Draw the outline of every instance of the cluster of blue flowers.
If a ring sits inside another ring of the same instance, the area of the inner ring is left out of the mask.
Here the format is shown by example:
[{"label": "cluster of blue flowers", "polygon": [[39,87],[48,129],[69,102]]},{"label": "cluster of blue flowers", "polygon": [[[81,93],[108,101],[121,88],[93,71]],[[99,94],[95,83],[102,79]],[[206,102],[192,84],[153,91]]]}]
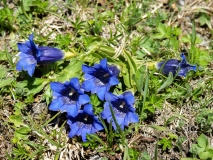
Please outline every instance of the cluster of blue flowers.
[{"label": "cluster of blue flowers", "polygon": [[[69,137],[71,138],[76,135],[81,135],[84,142],[86,141],[86,134],[92,134],[98,131],[103,130],[103,126],[96,115],[94,114],[92,105],[90,103],[90,98],[87,93],[96,94],[100,100],[104,102],[104,109],[101,113],[101,117],[107,120],[108,124],[112,122],[113,129],[117,129],[116,125],[113,119],[110,107],[112,107],[116,120],[121,129],[122,129],[130,123],[134,123],[139,121],[139,117],[135,112],[134,104],[135,100],[132,92],[125,92],[122,94],[117,96],[109,92],[111,87],[117,85],[119,82],[117,77],[121,71],[114,65],[107,65],[107,59],[102,59],[99,64],[94,64],[94,66],[83,65],[82,70],[84,74],[84,80],[81,85],[78,78],[73,78],[68,81],[63,83],[55,82],[50,83],[51,90],[53,91],[53,99],[49,107],[50,110],[55,111],[67,112],[68,122],[67,122],[70,126],[71,130],[69,133]],[[24,43],[18,43],[19,55],[20,59],[15,68],[20,71],[25,69],[32,78],[36,66],[39,64],[45,64],[55,62],[64,58],[65,54],[60,49],[47,46],[36,46],[33,40],[33,34],[31,34],[28,41]],[[181,55],[182,60],[171,59],[169,60],[155,63],[155,67],[163,74],[167,76],[171,72],[175,75],[185,77],[188,72],[192,70],[196,71],[196,66],[188,64],[183,53]]]},{"label": "cluster of blue flowers", "polygon": [[[138,115],[135,113],[134,102],[134,95],[130,92],[126,92],[118,96],[113,94],[109,92],[111,86],[117,85],[119,82],[117,78],[120,72],[120,70],[114,65],[107,65],[107,59],[100,60],[100,64],[96,64],[93,66],[82,65],[82,69],[84,73],[84,81],[81,85],[78,78],[73,78],[68,82],[61,83],[59,82],[54,82],[50,83],[51,90],[53,91],[53,99],[49,107],[50,110],[55,111],[67,112],[68,122],[67,122],[70,126],[71,130],[68,136],[71,138],[76,135],[81,135],[84,142],[86,141],[86,134],[92,134],[98,131],[103,130],[103,126],[99,120],[97,116],[94,115],[92,106],[90,103],[90,98],[87,93],[97,94],[100,100],[104,101],[104,109],[101,114],[102,118],[107,120],[109,124],[112,120],[112,124],[115,130],[117,129],[112,117],[112,113],[110,111],[110,104],[112,108],[116,118],[117,123],[119,124],[122,129],[130,123],[139,121]],[[28,72],[28,74],[32,77],[34,73],[36,66],[40,64],[46,64],[55,62],[64,58],[65,54],[60,49],[52,47],[46,46],[38,46],[34,44],[33,38],[33,34],[29,35],[29,40],[23,43],[18,43],[19,55],[20,58],[15,68],[19,71],[23,70]]]},{"label": "cluster of blue flowers", "polygon": [[112,114],[110,110],[110,106],[112,107],[116,120],[118,124],[122,129],[130,123],[138,122],[139,118],[135,111],[134,104],[135,100],[133,94],[130,92],[125,92],[118,96],[113,94],[109,92],[111,86],[117,85],[119,82],[117,78],[119,74],[119,70],[116,66],[107,64],[107,59],[102,59],[99,64],[92,66],[83,65],[82,69],[84,73],[84,81],[81,85],[78,78],[73,78],[68,82],[63,83],[57,82],[52,82],[50,85],[51,89],[53,92],[53,99],[49,107],[50,110],[55,111],[67,112],[68,122],[67,122],[70,126],[71,130],[69,133],[69,137],[71,138],[76,135],[81,135],[84,142],[86,141],[86,134],[92,134],[96,132],[104,129],[102,124],[98,119],[98,117],[94,115],[92,106],[90,103],[90,99],[87,93],[97,94],[100,100],[104,101],[104,109],[101,114],[102,118],[107,120],[109,124],[112,120],[112,125],[115,130],[117,129],[114,120],[113,122]]}]

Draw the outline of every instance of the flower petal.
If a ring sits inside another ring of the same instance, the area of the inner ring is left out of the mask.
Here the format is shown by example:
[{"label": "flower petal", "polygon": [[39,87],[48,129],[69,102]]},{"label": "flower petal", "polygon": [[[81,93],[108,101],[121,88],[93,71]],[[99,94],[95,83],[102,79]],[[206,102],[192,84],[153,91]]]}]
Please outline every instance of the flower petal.
[{"label": "flower petal", "polygon": [[50,85],[51,90],[56,92],[60,93],[64,90],[66,89],[64,85],[62,83],[58,82],[51,82]]},{"label": "flower petal", "polygon": [[28,74],[32,77],[35,70],[36,64],[32,64],[28,66],[27,65],[26,71],[27,69]]},{"label": "flower petal", "polygon": [[59,49],[57,48],[46,46],[39,46],[38,48],[38,52],[39,51],[37,56],[38,64],[43,64],[52,63],[60,60],[63,59],[65,54]]},{"label": "flower petal", "polygon": [[124,119],[124,125],[127,126],[128,126],[129,122],[127,114]]},{"label": "flower petal", "polygon": [[87,113],[89,115],[93,116],[94,115],[92,105],[90,104],[86,104],[85,106],[84,104],[84,109],[83,109],[85,113]]},{"label": "flower petal", "polygon": [[31,56],[29,56],[25,58],[19,60],[16,66],[16,69],[20,71],[21,70],[26,70],[26,68],[30,65],[35,64],[36,66],[36,60]]},{"label": "flower petal", "polygon": [[36,64],[36,60],[30,56],[31,57],[27,57],[23,59],[21,59],[19,60],[16,66],[16,69],[20,71],[20,70],[24,70],[28,72],[28,74],[32,77],[33,74],[37,63]]},{"label": "flower petal", "polygon": [[182,76],[182,77],[186,77],[187,73],[192,70],[195,71],[196,71],[196,67],[195,65],[191,65],[188,63],[187,63],[185,55],[182,52],[181,57],[182,60],[171,59],[167,61],[157,62],[156,64],[156,68],[162,72],[162,74],[166,75],[167,77],[169,74],[169,72],[172,72],[174,76],[175,75]]},{"label": "flower petal", "polygon": [[82,83],[82,87],[86,92],[93,91],[92,94],[93,93],[94,93],[93,89],[94,91],[95,85],[93,82],[93,79],[89,80],[87,80]]},{"label": "flower petal", "polygon": [[[34,42],[33,39],[34,35],[32,33],[29,37],[30,45],[31,43],[31,48],[32,52],[37,52],[37,47]],[[35,54],[34,56],[36,56]]]},{"label": "flower petal", "polygon": [[113,65],[109,65],[108,67],[111,72],[112,72],[115,77],[117,77],[119,75],[120,71],[117,66]]},{"label": "flower petal", "polygon": [[81,95],[79,96],[79,100],[78,100],[80,105],[82,105],[90,102],[90,99],[88,95],[86,94]]},{"label": "flower petal", "polygon": [[135,101],[135,99],[132,93],[133,92],[124,92],[123,95],[125,100],[128,104],[129,105],[133,105]]},{"label": "flower petal", "polygon": [[20,58],[20,59],[27,58],[33,58],[33,59],[35,58],[30,56],[33,56],[25,53],[19,52],[17,56],[21,57]]},{"label": "flower petal", "polygon": [[52,97],[56,99],[56,98],[63,97],[63,95],[61,93],[57,92],[53,92],[52,95]]},{"label": "flower petal", "polygon": [[93,75],[85,73],[87,74],[84,75],[84,79],[87,80],[93,79],[95,77]]},{"label": "flower petal", "polygon": [[59,99],[53,99],[49,107],[49,110],[55,111],[59,111],[61,107],[63,104],[63,102],[61,98],[57,98]]},{"label": "flower petal", "polygon": [[139,122],[139,118],[137,114],[132,112],[129,112],[127,115],[129,124],[130,122],[134,123]]},{"label": "flower petal", "polygon": [[101,60],[100,59],[100,64],[101,68],[106,69],[104,70],[108,70],[107,59],[105,58]]},{"label": "flower petal", "polygon": [[[121,124],[118,123],[123,121],[124,122],[124,118],[122,121],[122,118],[117,118],[116,116],[116,120],[122,131],[123,129],[124,131],[124,123],[119,123]],[[115,131],[116,129],[117,131],[117,127],[114,121],[112,121],[112,125]],[[108,123],[110,123],[111,119],[107,119]]]},{"label": "flower petal", "polygon": [[31,45],[29,41],[24,42],[26,43],[17,43],[18,47],[18,50],[22,53],[26,54],[27,56],[29,54],[33,56],[32,52],[31,51]]},{"label": "flower petal", "polygon": [[109,82],[110,85],[116,85],[120,82],[118,80],[115,76],[111,76],[113,77],[110,77]]},{"label": "flower petal", "polygon": [[103,101],[105,98],[105,94],[107,91],[106,86],[100,86],[97,90],[96,94],[98,95],[99,99],[101,99]]},{"label": "flower petal", "polygon": [[117,96],[115,95],[110,92],[106,92],[105,97],[106,101],[113,102],[111,101],[115,101],[119,98],[115,97]]},{"label": "flower petal", "polygon": [[71,124],[70,127],[71,130],[68,135],[71,139],[72,138],[75,136],[79,129],[77,125],[75,124],[77,123],[73,124],[72,123],[69,119],[67,123],[70,124]]},{"label": "flower petal", "polygon": [[86,135],[91,133],[91,128],[85,127],[83,127],[82,130],[81,134],[82,138],[82,141],[85,142],[86,142]]},{"label": "flower petal", "polygon": [[80,88],[79,79],[77,78],[73,78],[71,79],[70,80],[70,86],[71,86],[75,89],[79,89]]},{"label": "flower petal", "polygon": [[94,67],[96,69],[100,69],[101,67],[101,65],[99,64],[94,64],[93,68]]},{"label": "flower petal", "polygon": [[123,124],[124,122],[124,117],[122,117],[118,115],[114,116],[116,117],[116,120],[119,125]]},{"label": "flower petal", "polygon": [[[108,108],[104,109],[101,113],[102,118],[105,119],[106,119],[112,115],[110,111],[110,110],[109,106]],[[108,104],[110,103],[106,102],[104,103],[108,103]]]},{"label": "flower petal", "polygon": [[73,117],[77,116],[79,108],[81,107],[79,106],[76,104],[77,105],[73,104],[64,104],[61,109],[62,111],[66,111],[68,115],[73,116]]},{"label": "flower petal", "polygon": [[183,63],[187,63],[186,58],[184,54],[185,53],[181,53],[182,64]]},{"label": "flower petal", "polygon": [[158,62],[157,65],[157,69],[161,71],[159,72],[163,72],[161,73],[167,76],[168,76],[170,71],[171,73],[172,71],[173,75],[176,75],[176,71],[177,72],[179,67],[179,63],[182,61],[179,60],[171,59],[167,61]]},{"label": "flower petal", "polygon": [[103,125],[99,122],[94,122],[93,125],[94,129],[95,127],[95,132],[99,131],[104,129]]},{"label": "flower petal", "polygon": [[196,71],[196,66],[191,65],[186,63],[181,63],[180,68],[178,75],[179,76],[187,77],[186,76],[186,75],[189,71],[194,70],[192,71]]},{"label": "flower petal", "polygon": [[86,65],[82,65],[82,71],[85,73],[91,74],[96,71],[93,67],[90,67]]}]

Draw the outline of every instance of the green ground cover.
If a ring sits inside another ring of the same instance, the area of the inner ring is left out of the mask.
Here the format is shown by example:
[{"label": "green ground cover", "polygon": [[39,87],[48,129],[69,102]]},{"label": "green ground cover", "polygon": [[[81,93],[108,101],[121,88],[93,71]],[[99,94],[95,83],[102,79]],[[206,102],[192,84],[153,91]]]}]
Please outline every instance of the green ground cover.
[{"label": "green ground cover", "polygon": [[[132,159],[149,160],[153,159],[188,160],[198,159],[205,160],[213,159],[213,109],[212,83],[213,75],[212,63],[213,57],[213,22],[212,13],[213,3],[209,0],[204,1],[198,0],[190,1],[161,0],[157,1],[147,0],[54,0],[20,0],[12,1],[2,0],[0,4],[0,132],[0,159],[61,159]],[[61,49],[45,48],[40,46],[46,46]],[[159,68],[154,65],[163,62]],[[33,41],[28,37],[33,35]],[[52,61],[47,64],[43,61]]]}]

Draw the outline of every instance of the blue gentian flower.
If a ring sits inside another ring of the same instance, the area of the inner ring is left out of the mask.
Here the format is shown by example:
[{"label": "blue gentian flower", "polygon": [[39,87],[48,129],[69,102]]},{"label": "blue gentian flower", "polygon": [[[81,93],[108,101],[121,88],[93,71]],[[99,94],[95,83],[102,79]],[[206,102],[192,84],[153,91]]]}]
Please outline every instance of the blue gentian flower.
[{"label": "blue gentian flower", "polygon": [[63,83],[57,82],[52,82],[50,83],[50,87],[53,92],[53,99],[49,107],[49,110],[56,111],[66,112],[72,116],[76,116],[81,106],[82,105],[83,105],[90,102],[90,99],[88,95],[86,94],[84,94],[84,90],[80,86],[78,78],[73,78],[68,82]]},{"label": "blue gentian flower", "polygon": [[84,77],[85,80],[82,85],[85,90],[85,91],[89,92],[90,90],[93,94],[96,93],[101,100],[104,100],[105,94],[107,92],[108,92],[111,86],[116,85],[119,83],[117,76],[118,76],[120,71],[119,70],[116,66],[107,64],[107,59],[102,59],[100,62],[100,64],[96,64],[93,66],[92,67],[85,65],[82,66],[82,69],[85,74]]},{"label": "blue gentian flower", "polygon": [[103,126],[96,116],[94,114],[92,109],[92,105],[90,104],[86,104],[83,109],[79,111],[77,116],[76,117],[70,116],[68,113],[68,119],[67,123],[69,124],[71,130],[68,135],[71,138],[75,136],[76,135],[81,135],[82,137],[83,142],[86,142],[86,134],[93,134],[96,132],[104,129]]},{"label": "blue gentian flower", "polygon": [[111,93],[107,93],[106,96],[106,98],[107,102],[105,102],[104,107],[104,109],[101,115],[103,119],[107,119],[107,121],[109,124],[111,120],[112,121],[112,125],[116,131],[117,128],[114,121],[113,122],[112,114],[110,110],[110,106],[111,106],[115,116],[116,120],[118,124],[121,128],[123,131],[124,127],[124,126],[128,126],[129,123],[134,122],[132,123],[140,121],[138,116],[135,112],[134,103],[135,100],[133,94],[130,92],[124,92],[124,93],[118,96],[115,95]]},{"label": "blue gentian flower", "polygon": [[55,62],[64,58],[64,53],[59,49],[51,47],[45,46],[36,46],[33,40],[33,35],[32,33],[29,37],[29,41],[27,41],[24,43],[18,43],[18,48],[20,52],[19,56],[20,58],[16,66],[16,69],[20,71],[23,70],[27,71],[30,76],[32,77],[33,74],[36,66],[38,64],[45,64]]},{"label": "blue gentian flower", "polygon": [[172,72],[174,76],[175,75],[182,76],[182,77],[186,77],[186,74],[190,71],[192,71],[190,70],[196,71],[196,66],[194,65],[189,64],[186,60],[186,58],[184,54],[182,52],[181,57],[182,60],[171,59],[166,61],[158,62],[156,64],[156,68],[163,74],[167,76],[168,76],[169,72]]}]

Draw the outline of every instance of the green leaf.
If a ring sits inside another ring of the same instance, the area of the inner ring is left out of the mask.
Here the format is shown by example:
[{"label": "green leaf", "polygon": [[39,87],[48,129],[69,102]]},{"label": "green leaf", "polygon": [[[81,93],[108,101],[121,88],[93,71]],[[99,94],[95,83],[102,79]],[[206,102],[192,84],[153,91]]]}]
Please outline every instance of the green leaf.
[{"label": "green leaf", "polygon": [[30,7],[33,6],[33,0],[21,0],[23,7],[24,10],[26,11],[30,11]]},{"label": "green leaf", "polygon": [[78,77],[81,75],[81,71],[83,62],[82,60],[73,59],[66,68],[63,69],[58,75],[57,80],[61,82],[69,81],[71,79],[69,78]]},{"label": "green leaf", "polygon": [[187,119],[183,116],[181,115],[175,114],[174,115],[167,119],[166,123],[165,121],[165,126],[169,124],[177,118],[184,119],[186,120]]},{"label": "green leaf", "polygon": [[128,64],[130,80],[131,81],[129,81],[132,87],[133,84],[133,75],[135,75],[137,68],[137,67],[134,60],[132,58],[130,54],[126,51],[124,51],[125,56],[127,60]]},{"label": "green leaf", "polygon": [[46,101],[46,102],[48,106],[52,97],[51,88],[50,90],[50,85],[48,85],[43,95],[43,97]]},{"label": "green leaf", "polygon": [[196,41],[196,33],[195,26],[195,22],[194,20],[192,24],[192,28],[191,41],[191,45],[194,46]]},{"label": "green leaf", "polygon": [[88,134],[87,136],[91,137],[93,139],[98,142],[106,149],[107,149],[107,146],[104,141],[100,139],[97,135],[93,134]]},{"label": "green leaf", "polygon": [[109,57],[113,57],[116,53],[114,49],[114,48],[108,46],[102,45],[101,45],[99,49],[99,51],[100,51],[107,54]]},{"label": "green leaf", "polygon": [[15,110],[13,114],[16,115],[21,115],[21,109],[25,108],[24,107],[24,104],[21,102],[17,102],[14,107],[15,107],[14,110]]},{"label": "green leaf", "polygon": [[125,85],[129,88],[133,87],[131,86],[130,77],[129,73],[124,73],[126,74],[122,74],[124,82]]},{"label": "green leaf", "polygon": [[61,49],[67,48],[65,47],[67,46],[70,44],[72,37],[71,39],[72,35],[70,34],[58,34],[55,39],[54,42],[58,44],[60,48]]},{"label": "green leaf", "polygon": [[184,43],[189,43],[190,42],[190,38],[189,34],[185,35],[184,35],[180,37],[180,41]]},{"label": "green leaf", "polygon": [[43,89],[44,89],[45,85],[49,83],[50,82],[46,81],[42,80],[44,81],[40,84],[38,85],[33,85],[32,89],[27,92],[27,95],[33,94],[34,95],[38,93]]},{"label": "green leaf", "polygon": [[206,149],[204,148],[199,147],[197,144],[192,144],[192,147],[190,148],[190,152],[195,154],[199,154],[199,153],[204,151]]},{"label": "green leaf", "polygon": [[205,24],[211,29],[212,29],[210,16],[204,13],[200,16],[199,21],[201,26],[205,25]]},{"label": "green leaf", "polygon": [[148,126],[159,131],[172,131],[170,130],[165,127],[154,125],[150,125]]},{"label": "green leaf", "polygon": [[170,71],[167,79],[157,91],[158,92],[159,92],[170,85],[171,85],[174,79],[173,77],[173,73],[171,72]]},{"label": "green leaf", "polygon": [[22,116],[20,115],[11,115],[9,118],[9,120],[12,124],[13,122],[15,127],[20,127],[21,125],[25,125],[22,120]]},{"label": "green leaf", "polygon": [[90,97],[90,103],[92,104],[94,112],[95,115],[99,115],[103,110],[103,108],[99,105],[103,102],[101,102],[96,94],[92,94]]},{"label": "green leaf", "polygon": [[99,106],[101,103],[101,101],[99,100],[97,95],[96,94],[92,94],[90,97],[91,104],[95,107]]},{"label": "green leaf", "polygon": [[1,66],[0,67],[0,79],[5,78],[6,77],[6,73],[7,73],[5,68]]},{"label": "green leaf", "polygon": [[154,39],[161,39],[165,37],[166,33],[166,26],[164,24],[160,23],[159,24],[157,27],[157,29],[158,33],[152,36]]},{"label": "green leaf", "polygon": [[104,44],[98,40],[99,41],[90,42],[87,47],[87,51],[88,49],[87,55],[94,54],[95,57],[103,57],[100,59],[106,58],[111,61],[114,62],[115,62],[115,59],[112,58],[116,53],[114,48],[111,47]]},{"label": "green leaf", "polygon": [[45,80],[46,79],[39,78],[35,78],[33,81],[32,85],[36,86],[37,85],[41,85]]},{"label": "green leaf", "polygon": [[171,38],[170,41],[171,44],[174,49],[174,50],[178,50],[180,42],[179,41],[177,38],[177,36],[176,38],[175,36]]},{"label": "green leaf", "polygon": [[0,81],[0,88],[4,87],[11,84],[13,82],[13,78],[8,78],[3,80],[2,78]]},{"label": "green leaf", "polygon": [[168,149],[172,148],[172,140],[165,137],[163,137],[159,142],[160,145],[163,145],[163,150],[166,150],[168,147]]},{"label": "green leaf", "polygon": [[202,50],[197,51],[200,53],[198,59],[198,64],[202,67],[206,67],[212,60],[212,59],[208,51]]},{"label": "green leaf", "polygon": [[137,90],[142,93],[143,91],[144,82],[146,74],[145,71],[146,73],[146,66],[141,66],[136,72],[134,79],[136,84]]},{"label": "green leaf", "polygon": [[208,145],[208,140],[204,134],[201,134],[197,139],[197,141],[198,145],[202,148],[206,148]]},{"label": "green leaf", "polygon": [[169,133],[168,135],[170,139],[178,139],[178,136],[175,134]]},{"label": "green leaf", "polygon": [[200,159],[205,160],[209,158],[212,158],[213,156],[213,154],[209,152],[202,152],[198,154]]},{"label": "green leaf", "polygon": [[29,127],[23,126],[25,127],[22,127],[15,131],[18,133],[23,135],[27,135],[31,130]]},{"label": "green leaf", "polygon": [[135,74],[135,73],[137,69],[137,67],[134,60],[133,61],[132,55],[129,55],[131,54],[126,51],[124,51],[124,53],[126,56],[128,64],[130,69],[130,73],[131,75]]},{"label": "green leaf", "polygon": [[[146,152],[143,152],[141,156],[140,160],[151,160],[152,159],[150,155]],[[134,158],[137,159],[139,158]]]},{"label": "green leaf", "polygon": [[207,150],[206,151],[212,154],[213,154],[213,148],[209,146]]},{"label": "green leaf", "polygon": [[175,116],[170,117],[165,123],[165,127],[166,126],[176,119],[178,117]]}]

